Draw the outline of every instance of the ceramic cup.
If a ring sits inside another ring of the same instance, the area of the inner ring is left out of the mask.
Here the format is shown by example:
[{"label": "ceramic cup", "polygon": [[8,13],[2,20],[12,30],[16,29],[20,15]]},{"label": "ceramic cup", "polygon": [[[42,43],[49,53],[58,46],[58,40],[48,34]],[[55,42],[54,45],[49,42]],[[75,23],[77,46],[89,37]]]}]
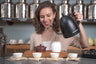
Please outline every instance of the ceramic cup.
[{"label": "ceramic cup", "polygon": [[13,39],[12,39],[8,42],[11,44],[17,44],[17,40]]},{"label": "ceramic cup", "polygon": [[73,58],[77,58],[78,57],[78,53],[68,53],[68,57]]},{"label": "ceramic cup", "polygon": [[22,57],[23,55],[23,53],[18,53],[20,52],[16,53],[13,53],[13,57]]},{"label": "ceramic cup", "polygon": [[50,53],[51,57],[54,58],[58,58],[59,57],[59,53]]},{"label": "ceramic cup", "polygon": [[34,58],[40,58],[42,55],[42,53],[32,53]]},{"label": "ceramic cup", "polygon": [[57,41],[58,42],[53,42],[51,46],[52,50],[52,52],[61,52],[61,43]]},{"label": "ceramic cup", "polygon": [[18,42],[19,44],[23,44],[23,40],[21,38]]}]

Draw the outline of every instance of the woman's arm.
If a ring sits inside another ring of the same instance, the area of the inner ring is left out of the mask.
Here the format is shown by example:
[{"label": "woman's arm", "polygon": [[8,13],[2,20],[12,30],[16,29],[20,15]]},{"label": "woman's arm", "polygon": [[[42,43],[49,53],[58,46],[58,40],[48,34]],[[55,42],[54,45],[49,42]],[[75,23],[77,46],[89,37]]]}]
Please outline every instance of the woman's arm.
[{"label": "woman's arm", "polygon": [[80,31],[80,43],[82,48],[88,47],[89,45],[87,36],[82,24],[83,16],[83,15],[78,12],[77,12],[74,14],[77,21],[80,21],[79,27]]},{"label": "woman's arm", "polygon": [[90,46],[89,45],[87,36],[85,31],[82,25],[82,23],[79,24],[80,32],[80,43],[83,48]]}]

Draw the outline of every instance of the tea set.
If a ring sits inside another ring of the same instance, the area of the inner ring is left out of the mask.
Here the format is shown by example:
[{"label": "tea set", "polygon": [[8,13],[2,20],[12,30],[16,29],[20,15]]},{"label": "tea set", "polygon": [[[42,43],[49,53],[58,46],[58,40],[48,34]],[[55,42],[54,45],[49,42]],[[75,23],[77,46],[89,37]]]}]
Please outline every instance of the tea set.
[{"label": "tea set", "polygon": [[[56,41],[52,43],[51,47],[52,49],[50,53],[50,58],[59,58],[61,50],[61,46],[60,42]],[[39,46],[34,47],[35,52],[32,53],[34,59],[35,58],[41,58],[43,54],[42,53],[42,52],[46,52],[46,47],[40,44]],[[77,58],[78,54],[76,53],[69,53],[68,56],[70,58]],[[23,55],[23,53],[13,53],[13,57],[22,57]]]}]

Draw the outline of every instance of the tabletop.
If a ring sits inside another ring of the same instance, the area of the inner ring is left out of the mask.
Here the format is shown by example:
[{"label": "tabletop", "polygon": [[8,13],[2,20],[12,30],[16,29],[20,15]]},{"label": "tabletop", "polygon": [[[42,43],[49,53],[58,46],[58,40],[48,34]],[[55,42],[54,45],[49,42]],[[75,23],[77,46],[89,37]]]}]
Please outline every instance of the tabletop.
[{"label": "tabletop", "polygon": [[7,61],[8,57],[0,57],[0,64],[96,64],[96,59],[86,58],[81,58],[80,61],[77,61],[67,60],[68,61],[64,60],[55,61],[51,60],[38,60],[40,61],[32,60],[8,60]]}]

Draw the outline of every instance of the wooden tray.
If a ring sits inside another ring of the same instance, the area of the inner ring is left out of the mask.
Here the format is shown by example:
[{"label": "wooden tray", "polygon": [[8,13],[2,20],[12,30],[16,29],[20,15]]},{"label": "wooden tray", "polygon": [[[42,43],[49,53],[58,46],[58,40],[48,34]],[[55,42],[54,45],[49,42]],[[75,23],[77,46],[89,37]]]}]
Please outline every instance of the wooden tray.
[{"label": "wooden tray", "polygon": [[[31,51],[29,50],[24,52],[24,57],[33,57],[32,53],[36,51]],[[42,53],[42,57],[43,57],[47,58],[45,57],[51,57],[50,54],[51,53],[53,52],[51,51],[48,51],[44,52],[40,52]],[[59,57],[62,58],[63,57],[67,57],[67,52],[62,51],[57,53],[60,53]]]}]

